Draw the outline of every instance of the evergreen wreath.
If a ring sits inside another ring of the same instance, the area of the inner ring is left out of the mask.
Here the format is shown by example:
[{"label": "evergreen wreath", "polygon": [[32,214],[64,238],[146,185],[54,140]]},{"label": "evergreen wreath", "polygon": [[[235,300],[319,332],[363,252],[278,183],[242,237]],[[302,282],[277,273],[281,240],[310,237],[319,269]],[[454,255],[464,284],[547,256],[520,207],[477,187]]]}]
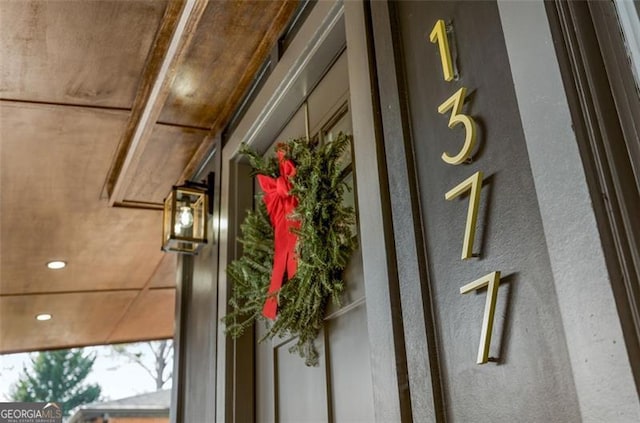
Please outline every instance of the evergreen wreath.
[{"label": "evergreen wreath", "polygon": [[[316,366],[319,358],[313,342],[322,327],[325,313],[330,297],[337,306],[344,288],[342,274],[356,245],[356,240],[351,228],[355,221],[354,208],[343,205],[343,196],[348,187],[344,180],[344,154],[352,138],[340,132],[335,140],[328,142],[298,138],[278,145],[276,149],[295,165],[296,173],[291,179],[291,193],[299,201],[290,217],[300,221],[299,229],[295,230],[298,240],[296,245],[297,269],[294,277],[285,282],[277,293],[278,313],[275,322],[265,318],[262,313],[270,283],[274,257],[274,231],[261,193],[256,195],[256,208],[249,212],[241,226],[242,256],[228,265],[227,274],[233,285],[229,304],[232,311],[222,319],[226,326],[227,333],[236,338],[255,322],[261,320],[266,323],[268,332],[262,339],[297,337],[297,342],[289,351],[299,353],[307,366]],[[255,175],[279,176],[279,163],[276,157],[263,158],[243,145],[240,153],[247,156]]]}]

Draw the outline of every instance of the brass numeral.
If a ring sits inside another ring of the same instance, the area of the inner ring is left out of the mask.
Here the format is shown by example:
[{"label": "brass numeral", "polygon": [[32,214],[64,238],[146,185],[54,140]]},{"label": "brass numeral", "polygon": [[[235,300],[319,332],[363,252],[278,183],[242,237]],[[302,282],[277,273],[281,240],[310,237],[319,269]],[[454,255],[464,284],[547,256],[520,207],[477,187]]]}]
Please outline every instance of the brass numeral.
[{"label": "brass numeral", "polygon": [[442,160],[451,165],[458,165],[465,162],[470,156],[476,141],[476,126],[473,118],[465,114],[461,113],[466,93],[466,88],[462,87],[454,94],[438,107],[439,114],[445,114],[448,110],[453,109],[449,120],[448,127],[451,128],[460,124],[464,125],[465,131],[465,139],[463,147],[457,155],[451,156],[446,152],[441,155]]},{"label": "brass numeral", "polygon": [[495,271],[476,280],[460,288],[460,293],[463,294],[477,290],[487,285],[487,294],[481,332],[480,342],[477,359],[477,364],[483,364],[488,362],[488,357],[495,311],[498,290],[500,279],[500,271]]},{"label": "brass numeral", "polygon": [[452,200],[470,189],[470,194],[468,210],[464,235],[463,245],[461,259],[467,259],[472,257],[472,253],[475,235],[481,188],[483,175],[482,171],[478,171],[468,178],[447,192],[445,195],[445,200]]},{"label": "brass numeral", "polygon": [[438,44],[441,60],[443,72],[444,80],[449,81],[453,80],[454,76],[452,61],[446,31],[445,20],[439,19],[435,24],[429,37],[431,42]]},{"label": "brass numeral", "polygon": [[[450,97],[437,107],[438,112],[443,115],[450,111],[448,127],[452,128],[463,124],[465,132],[464,144],[457,154],[451,155],[446,151],[442,153],[441,158],[445,163],[452,165],[459,165],[470,161],[472,152],[476,144],[477,136],[476,123],[472,117],[462,112],[467,92],[467,87],[461,87]],[[464,294],[487,287],[487,294],[483,318],[477,358],[477,364],[483,364],[488,362],[500,277],[500,271],[494,271],[460,288],[460,293]],[[452,200],[469,191],[469,200],[462,248],[461,259],[465,260],[474,256],[473,251],[483,178],[483,171],[478,171],[445,193],[445,200]],[[447,32],[447,28],[443,19],[438,19],[435,24],[429,36],[431,43],[438,44],[444,80],[448,82],[453,80],[457,76],[454,72],[453,62]]]}]

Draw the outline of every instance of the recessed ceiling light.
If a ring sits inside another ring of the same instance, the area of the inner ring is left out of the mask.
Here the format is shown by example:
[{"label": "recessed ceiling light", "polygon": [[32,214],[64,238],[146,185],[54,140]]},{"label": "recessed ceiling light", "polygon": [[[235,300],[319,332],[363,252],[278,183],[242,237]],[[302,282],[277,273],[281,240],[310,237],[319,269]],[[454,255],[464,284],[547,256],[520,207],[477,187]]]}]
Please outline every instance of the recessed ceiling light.
[{"label": "recessed ceiling light", "polygon": [[51,261],[47,263],[47,267],[50,269],[55,269],[53,270],[61,269],[65,267],[66,267],[66,262],[58,260],[54,261]]},{"label": "recessed ceiling light", "polygon": [[52,315],[50,314],[45,313],[41,314],[38,314],[36,317],[37,320],[42,321],[46,321],[51,319],[52,317]]}]

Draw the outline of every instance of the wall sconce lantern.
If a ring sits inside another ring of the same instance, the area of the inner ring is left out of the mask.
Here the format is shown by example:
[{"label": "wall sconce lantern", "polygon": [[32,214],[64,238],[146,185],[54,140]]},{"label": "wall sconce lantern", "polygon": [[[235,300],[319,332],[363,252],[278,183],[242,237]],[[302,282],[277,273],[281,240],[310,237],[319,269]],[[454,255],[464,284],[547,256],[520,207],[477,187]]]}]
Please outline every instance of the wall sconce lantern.
[{"label": "wall sconce lantern", "polygon": [[163,238],[162,251],[194,255],[207,243],[208,231],[208,215],[212,212],[214,173],[209,173],[208,184],[203,181],[202,183],[188,181],[179,186],[174,186],[168,196],[164,201],[163,222]]}]

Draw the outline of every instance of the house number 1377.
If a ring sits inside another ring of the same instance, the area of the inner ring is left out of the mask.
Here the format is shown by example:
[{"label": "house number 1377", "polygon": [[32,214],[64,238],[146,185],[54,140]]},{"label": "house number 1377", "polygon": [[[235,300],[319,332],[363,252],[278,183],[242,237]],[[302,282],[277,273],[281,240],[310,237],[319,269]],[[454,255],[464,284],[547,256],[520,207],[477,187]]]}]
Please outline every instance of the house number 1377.
[{"label": "house number 1377", "polygon": [[[470,162],[472,152],[476,144],[476,126],[474,118],[462,112],[467,88],[461,87],[451,96],[442,103],[437,109],[440,114],[450,113],[448,126],[451,128],[460,125],[464,128],[465,138],[461,150],[455,154],[443,153],[441,157],[444,162],[450,165],[458,165]],[[460,288],[460,293],[465,294],[482,288],[487,287],[487,295],[481,329],[480,342],[477,358],[477,364],[483,364],[488,362],[488,358],[500,277],[500,271],[494,271]],[[469,202],[462,249],[461,259],[465,260],[474,256],[473,250],[483,173],[478,171],[448,191],[445,195],[445,200],[453,200],[469,190]],[[454,78],[454,68],[450,50],[446,23],[440,18],[435,24],[429,36],[430,41],[437,44],[440,56],[444,81],[451,82]]]}]

